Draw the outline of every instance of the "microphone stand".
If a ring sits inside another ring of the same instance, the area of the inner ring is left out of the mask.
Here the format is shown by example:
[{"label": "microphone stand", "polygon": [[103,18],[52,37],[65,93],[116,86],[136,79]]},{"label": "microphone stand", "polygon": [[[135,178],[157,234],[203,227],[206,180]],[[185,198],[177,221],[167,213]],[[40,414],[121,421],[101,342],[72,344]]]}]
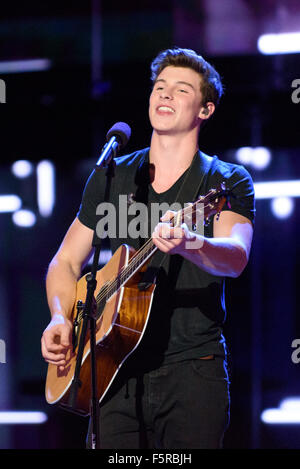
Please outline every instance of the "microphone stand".
[{"label": "microphone stand", "polygon": [[[92,449],[96,449],[100,448],[100,440],[99,421],[100,411],[97,393],[97,378],[96,355],[96,318],[93,312],[94,300],[94,293],[97,285],[96,276],[98,269],[101,248],[102,238],[97,235],[95,227],[93,242],[94,253],[91,271],[86,277],[87,283],[87,291],[86,300],[83,309],[83,321],[76,360],[76,365],[73,380],[70,389],[68,404],[71,408],[76,407],[76,401],[78,389],[81,385],[80,376],[80,372],[86,336],[89,323],[90,337],[91,378],[91,405],[90,409],[91,413],[92,431],[91,437]],[[104,198],[104,202],[109,202],[111,182],[115,174],[115,168],[116,164],[114,160],[119,144],[118,139],[114,137],[104,146],[103,151],[96,165],[96,170],[106,167],[106,181]]]}]

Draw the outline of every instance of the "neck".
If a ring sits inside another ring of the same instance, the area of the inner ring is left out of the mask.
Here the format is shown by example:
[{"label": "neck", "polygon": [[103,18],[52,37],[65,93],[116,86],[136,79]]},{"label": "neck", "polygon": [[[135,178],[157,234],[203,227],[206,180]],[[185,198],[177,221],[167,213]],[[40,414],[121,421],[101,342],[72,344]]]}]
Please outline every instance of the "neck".
[{"label": "neck", "polygon": [[154,130],[152,134],[150,149],[150,163],[155,165],[156,170],[161,171],[168,171],[168,173],[174,173],[186,170],[190,165],[196,152],[198,151],[198,134],[192,137],[189,135],[185,138],[181,136],[161,135]]}]

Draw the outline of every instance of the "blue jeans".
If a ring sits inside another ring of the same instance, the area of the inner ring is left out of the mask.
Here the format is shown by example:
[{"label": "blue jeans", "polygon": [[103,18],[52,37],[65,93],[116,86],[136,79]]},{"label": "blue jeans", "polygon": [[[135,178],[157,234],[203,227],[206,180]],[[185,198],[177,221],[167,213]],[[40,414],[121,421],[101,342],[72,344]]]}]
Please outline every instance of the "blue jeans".
[{"label": "blue jeans", "polygon": [[[101,448],[120,449],[136,449],[140,448],[161,449],[196,449],[221,448],[224,434],[229,422],[229,408],[230,404],[229,383],[226,363],[222,357],[216,357],[207,360],[199,359],[188,360],[173,364],[165,365],[136,377],[126,377],[126,363],[120,371],[108,392],[100,408],[100,436]],[[87,447],[90,447],[90,439],[88,434]]]}]

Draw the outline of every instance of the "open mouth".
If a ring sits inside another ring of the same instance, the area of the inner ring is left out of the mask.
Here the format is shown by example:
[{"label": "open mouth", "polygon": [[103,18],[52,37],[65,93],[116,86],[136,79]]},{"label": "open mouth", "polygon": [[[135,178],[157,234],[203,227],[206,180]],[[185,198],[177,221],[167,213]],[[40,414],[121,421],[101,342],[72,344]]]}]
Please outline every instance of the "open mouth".
[{"label": "open mouth", "polygon": [[171,114],[175,113],[175,110],[172,108],[168,106],[160,106],[156,108],[159,113],[171,113]]}]

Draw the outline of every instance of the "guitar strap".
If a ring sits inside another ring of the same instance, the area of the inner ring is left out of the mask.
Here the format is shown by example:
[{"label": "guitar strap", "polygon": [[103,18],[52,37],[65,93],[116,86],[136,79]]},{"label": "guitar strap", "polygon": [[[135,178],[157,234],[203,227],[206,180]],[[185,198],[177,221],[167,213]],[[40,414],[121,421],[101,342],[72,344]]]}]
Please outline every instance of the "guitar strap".
[{"label": "guitar strap", "polygon": [[[182,205],[188,201],[194,202],[198,197],[202,188],[205,184],[212,169],[218,159],[216,156],[212,157],[207,155],[199,150],[195,155],[188,171],[178,191],[175,202],[179,203]],[[154,255],[149,264],[145,272],[143,273],[142,278],[138,286],[139,290],[146,290],[150,285],[154,283],[159,270],[168,256],[168,254],[158,250]],[[153,264],[155,257],[155,267]]]}]

